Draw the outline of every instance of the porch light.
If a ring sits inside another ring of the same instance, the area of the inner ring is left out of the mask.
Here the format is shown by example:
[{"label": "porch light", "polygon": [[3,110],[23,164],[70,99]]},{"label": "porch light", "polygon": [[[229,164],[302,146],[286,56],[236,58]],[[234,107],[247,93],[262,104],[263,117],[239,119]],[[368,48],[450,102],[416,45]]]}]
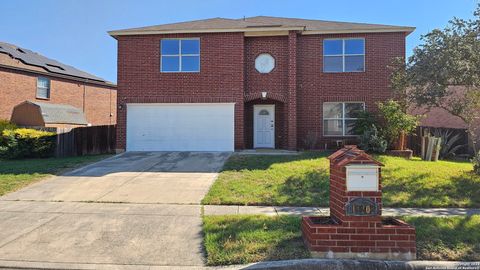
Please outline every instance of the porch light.
[{"label": "porch light", "polygon": [[267,97],[267,92],[261,92],[261,95],[262,99],[266,99]]}]

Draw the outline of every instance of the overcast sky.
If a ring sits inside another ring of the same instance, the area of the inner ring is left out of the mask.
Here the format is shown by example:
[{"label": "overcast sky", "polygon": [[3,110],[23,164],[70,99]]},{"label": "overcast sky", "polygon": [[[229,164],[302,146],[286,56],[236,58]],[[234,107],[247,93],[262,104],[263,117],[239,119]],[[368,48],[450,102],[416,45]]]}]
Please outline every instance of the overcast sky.
[{"label": "overcast sky", "polygon": [[11,43],[26,48],[116,83],[116,41],[106,33],[111,30],[217,17],[238,18],[261,15],[327,20],[414,26],[418,29],[407,38],[407,55],[420,41],[420,36],[435,28],[441,28],[453,17],[471,18],[478,0],[343,0],[339,1],[307,0],[261,0],[231,1],[209,0],[188,1],[176,0],[165,1],[161,0],[9,0],[0,0],[0,41]]}]

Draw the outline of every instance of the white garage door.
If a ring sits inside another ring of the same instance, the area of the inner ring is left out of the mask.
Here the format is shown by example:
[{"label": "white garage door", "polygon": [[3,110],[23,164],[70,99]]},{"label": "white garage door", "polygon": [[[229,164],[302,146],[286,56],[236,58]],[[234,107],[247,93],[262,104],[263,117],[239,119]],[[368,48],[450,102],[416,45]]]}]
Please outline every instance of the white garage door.
[{"label": "white garage door", "polygon": [[199,104],[194,103],[166,104],[127,104],[127,151],[234,151],[234,104],[217,103]]}]

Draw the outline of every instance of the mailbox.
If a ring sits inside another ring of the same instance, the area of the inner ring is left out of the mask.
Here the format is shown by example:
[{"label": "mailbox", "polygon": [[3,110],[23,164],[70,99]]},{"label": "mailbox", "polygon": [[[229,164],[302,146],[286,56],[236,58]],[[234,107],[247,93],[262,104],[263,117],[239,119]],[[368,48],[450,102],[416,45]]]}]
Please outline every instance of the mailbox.
[{"label": "mailbox", "polygon": [[346,181],[347,191],[379,191],[378,186],[379,188],[379,166],[373,165],[351,165],[346,167]]}]

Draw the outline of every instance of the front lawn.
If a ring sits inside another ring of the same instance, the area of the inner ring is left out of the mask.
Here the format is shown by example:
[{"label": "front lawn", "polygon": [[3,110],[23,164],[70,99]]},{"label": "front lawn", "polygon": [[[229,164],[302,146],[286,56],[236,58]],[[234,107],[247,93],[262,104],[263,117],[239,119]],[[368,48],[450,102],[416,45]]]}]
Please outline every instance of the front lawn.
[{"label": "front lawn", "polygon": [[[207,265],[216,265],[241,264],[271,260],[280,260],[304,258],[308,258],[309,254],[303,245],[300,228],[301,217],[295,216],[284,216],[236,215],[234,216],[207,216],[203,217],[204,224],[205,246],[207,254]],[[406,217],[402,218],[417,228],[417,260],[467,260],[476,261],[480,260],[480,215],[466,217],[450,217],[446,218],[430,217]]]},{"label": "front lawn", "polygon": [[236,215],[234,216],[205,216],[203,219],[204,243],[207,254],[207,265],[216,265],[241,264],[269,260],[295,259],[302,258],[308,258],[309,254],[303,244],[300,228],[299,217],[286,215],[273,217],[257,215]]},{"label": "front lawn", "polygon": [[61,158],[30,159],[12,160],[0,160],[0,196],[19,189],[50,175],[57,175],[70,169],[78,167],[90,163],[95,162],[110,156],[111,155],[92,155],[88,156],[71,157]]},{"label": "front lawn", "polygon": [[[328,182],[329,178],[327,153],[321,152],[310,152],[295,156],[288,156],[234,155],[228,160],[218,178],[202,202],[205,204],[263,205],[318,206],[328,206]],[[472,174],[472,164],[467,162],[440,161],[436,162],[428,162],[415,158],[411,160],[383,155],[376,157],[386,165],[383,171],[383,191],[384,205],[394,207],[480,207],[480,177]]]}]

